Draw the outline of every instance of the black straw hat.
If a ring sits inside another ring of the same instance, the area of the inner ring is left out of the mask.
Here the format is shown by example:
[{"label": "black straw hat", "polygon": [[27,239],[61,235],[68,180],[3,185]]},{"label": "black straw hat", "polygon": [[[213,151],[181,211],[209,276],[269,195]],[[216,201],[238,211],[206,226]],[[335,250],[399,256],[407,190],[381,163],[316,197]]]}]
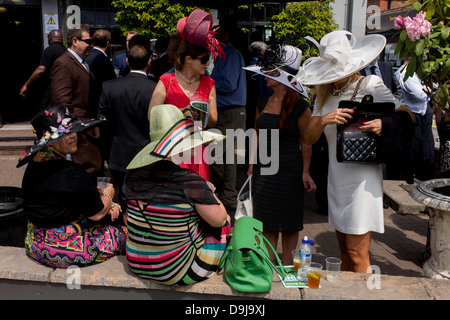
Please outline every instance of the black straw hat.
[{"label": "black straw hat", "polygon": [[39,151],[53,143],[58,141],[74,133],[76,133],[85,129],[91,128],[103,122],[105,120],[92,119],[78,120],[70,117],[68,110],[62,105],[53,105],[55,106],[50,106],[38,112],[31,121],[33,127],[39,141],[33,145],[29,151],[25,153],[23,157],[19,161],[16,167],[20,167],[30,161],[35,154]]}]

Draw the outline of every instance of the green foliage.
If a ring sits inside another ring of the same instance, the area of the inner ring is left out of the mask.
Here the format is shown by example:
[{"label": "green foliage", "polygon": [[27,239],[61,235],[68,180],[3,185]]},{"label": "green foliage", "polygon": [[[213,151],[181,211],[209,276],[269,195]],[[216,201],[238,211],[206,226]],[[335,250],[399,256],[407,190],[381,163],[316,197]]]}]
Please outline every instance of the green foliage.
[{"label": "green foliage", "polygon": [[294,2],[288,4],[285,10],[279,14],[272,17],[274,24],[273,30],[276,38],[283,41],[287,44],[293,45],[298,47],[304,52],[303,59],[306,59],[311,56],[318,56],[318,51],[313,45],[308,52],[308,46],[304,45],[307,41],[303,37],[310,36],[318,41],[326,34],[334,30],[338,29],[338,25],[334,22],[332,9],[330,4],[335,0],[328,0],[326,1]]},{"label": "green foliage", "polygon": [[405,29],[401,30],[395,52],[399,54],[400,57],[405,58],[411,57],[411,61],[407,67],[406,78],[416,73],[421,80],[430,88],[438,86],[440,90],[437,92],[429,92],[428,95],[436,105],[450,112],[448,105],[450,101],[449,97],[450,75],[450,55],[449,38],[450,28],[449,24],[450,18],[450,0],[426,0],[421,3],[416,1],[412,6],[415,11],[426,13],[426,18],[432,25],[430,34],[415,41],[410,40]]},{"label": "green foliage", "polygon": [[[178,20],[190,14],[196,7],[186,7],[168,0],[153,0],[145,1],[123,0],[113,0],[112,5],[118,9],[116,21],[124,36],[129,31],[134,30],[150,38],[158,38],[162,36],[166,36],[175,31]],[[201,8],[206,11],[210,10]]]}]

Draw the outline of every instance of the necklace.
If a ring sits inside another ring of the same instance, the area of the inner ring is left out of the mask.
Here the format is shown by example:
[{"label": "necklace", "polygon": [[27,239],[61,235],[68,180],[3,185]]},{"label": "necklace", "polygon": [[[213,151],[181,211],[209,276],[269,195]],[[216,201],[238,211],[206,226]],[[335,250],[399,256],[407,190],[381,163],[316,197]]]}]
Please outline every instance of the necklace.
[{"label": "necklace", "polygon": [[[350,85],[353,81],[355,77],[356,76],[352,76],[342,88],[337,90],[335,89],[332,90],[331,95],[337,97],[339,97],[343,95],[347,90]],[[334,89],[334,84],[333,87]]]},{"label": "necklace", "polygon": [[181,73],[182,72],[177,71],[177,73],[182,80],[188,84],[190,84],[194,83],[194,82],[199,80],[199,78],[197,74],[194,79],[190,80],[186,79]]}]

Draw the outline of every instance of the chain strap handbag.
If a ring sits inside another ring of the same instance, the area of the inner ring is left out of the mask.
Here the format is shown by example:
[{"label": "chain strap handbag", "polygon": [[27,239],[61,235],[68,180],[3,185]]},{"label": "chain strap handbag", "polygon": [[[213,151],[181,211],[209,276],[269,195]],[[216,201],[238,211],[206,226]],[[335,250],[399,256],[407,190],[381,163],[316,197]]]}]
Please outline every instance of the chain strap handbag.
[{"label": "chain strap handbag", "polygon": [[393,113],[395,109],[395,104],[391,102],[382,102],[374,103],[371,95],[364,96],[361,102],[354,101],[362,80],[365,77],[361,77],[358,81],[354,92],[350,100],[340,100],[338,108],[347,108],[355,111],[352,115],[353,119],[348,119],[347,123],[337,125],[337,142],[336,151],[337,161],[347,163],[375,164],[384,162],[382,150],[381,137],[372,132],[361,131],[359,128],[365,122],[373,120]]}]

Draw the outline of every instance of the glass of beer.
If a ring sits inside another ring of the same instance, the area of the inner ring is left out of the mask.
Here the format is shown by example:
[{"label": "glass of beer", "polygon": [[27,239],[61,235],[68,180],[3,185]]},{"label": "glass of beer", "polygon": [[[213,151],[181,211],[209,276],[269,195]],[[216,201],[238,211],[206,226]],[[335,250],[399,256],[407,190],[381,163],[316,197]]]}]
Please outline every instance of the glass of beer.
[{"label": "glass of beer", "polygon": [[307,275],[308,287],[311,288],[315,289],[319,287],[323,266],[319,263],[313,262],[312,261],[307,271]]},{"label": "glass of beer", "polygon": [[294,271],[297,275],[298,272],[298,269],[301,261],[300,258],[299,249],[296,249],[292,250],[293,261]]}]

